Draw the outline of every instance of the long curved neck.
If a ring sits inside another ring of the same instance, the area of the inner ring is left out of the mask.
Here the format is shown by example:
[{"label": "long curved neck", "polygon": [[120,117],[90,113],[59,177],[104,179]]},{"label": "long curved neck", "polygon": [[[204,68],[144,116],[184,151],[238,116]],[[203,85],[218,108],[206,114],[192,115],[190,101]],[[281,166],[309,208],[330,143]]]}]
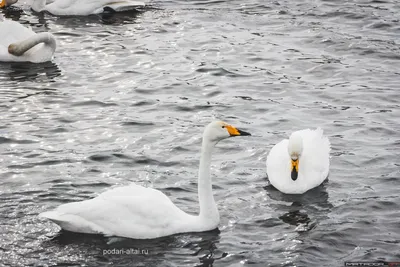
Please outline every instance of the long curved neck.
[{"label": "long curved neck", "polygon": [[219,216],[216,204],[213,197],[212,188],[211,178],[210,173],[211,161],[211,157],[213,149],[216,143],[210,141],[206,138],[203,137],[201,153],[199,172],[198,181],[198,192],[200,208],[200,218],[210,220],[219,220]]},{"label": "long curved neck", "polygon": [[20,56],[33,47],[40,43],[44,43],[54,52],[56,48],[56,42],[54,37],[49,33],[44,32],[46,33],[40,33],[36,34],[25,40],[17,43],[11,44],[8,49],[9,53],[16,56]]},{"label": "long curved neck", "polygon": [[35,12],[40,12],[44,10],[46,5],[46,0],[34,0],[31,7]]}]

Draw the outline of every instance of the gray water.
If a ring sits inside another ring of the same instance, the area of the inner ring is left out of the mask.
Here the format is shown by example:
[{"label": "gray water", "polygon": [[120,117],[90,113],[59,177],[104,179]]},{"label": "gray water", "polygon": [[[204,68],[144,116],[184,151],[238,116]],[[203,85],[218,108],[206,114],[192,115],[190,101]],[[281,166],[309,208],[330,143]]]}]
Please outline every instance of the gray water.
[{"label": "gray water", "polygon": [[[400,63],[400,3],[394,0],[236,1],[178,1],[153,1],[151,7],[135,12],[99,16],[58,18],[47,14],[34,14],[27,3],[21,3],[22,10],[1,11],[4,15],[32,28],[37,32],[48,31],[56,35],[58,47],[53,61],[41,65],[0,63],[0,266],[343,266],[345,261],[375,260],[400,261],[399,135]],[[82,235],[60,232],[56,225],[37,216],[41,212],[54,208],[60,204],[92,198],[108,188],[133,182],[160,189],[185,211],[197,212],[197,172],[203,127],[216,117],[252,133],[252,137],[233,138],[219,143],[213,157],[212,170],[215,197],[222,217],[219,229],[211,232],[181,234],[155,240],[108,239],[100,236]],[[327,182],[303,195],[285,195],[271,187],[266,176],[265,161],[271,147],[297,129],[322,127],[332,143],[330,176]],[[110,254],[113,249],[138,249],[128,255]]]}]

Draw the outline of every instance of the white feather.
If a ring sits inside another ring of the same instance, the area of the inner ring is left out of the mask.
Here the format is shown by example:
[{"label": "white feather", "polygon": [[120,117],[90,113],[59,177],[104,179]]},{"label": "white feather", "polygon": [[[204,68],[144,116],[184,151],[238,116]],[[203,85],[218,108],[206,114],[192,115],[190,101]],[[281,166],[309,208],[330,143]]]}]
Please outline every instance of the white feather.
[{"label": "white feather", "polygon": [[200,210],[199,215],[192,215],[186,213],[174,205],[168,197],[160,191],[134,184],[128,186],[116,188],[101,194],[93,199],[61,205],[54,210],[40,214],[40,216],[50,219],[66,230],[84,233],[100,233],[105,235],[144,239],[155,238],[185,232],[196,232],[214,230],[218,225],[220,220],[218,210],[212,192],[212,186],[210,174],[211,156],[214,146],[218,141],[234,135],[250,135],[238,130],[222,122],[212,122],[204,130],[199,170],[198,187]]},{"label": "white feather", "polygon": [[[299,160],[299,166],[298,177],[295,181],[291,179],[291,159],[289,153],[289,140],[285,139],[275,145],[271,150],[267,158],[266,164],[267,166],[267,173],[270,183],[281,192],[289,194],[301,194],[313,188],[318,186],[327,178],[329,171],[329,163],[330,143],[328,138],[323,135],[323,130],[319,128],[315,130],[306,129],[298,131],[292,134],[292,136],[300,136],[302,140],[302,151]],[[294,144],[291,150],[299,150],[297,144]]]},{"label": "white feather", "polygon": [[104,8],[108,7],[109,8],[117,12],[122,11],[132,10],[136,8],[145,6],[145,1],[123,0],[53,0],[49,1],[43,0],[34,0],[32,4],[32,9],[37,12],[46,11],[54,15],[72,15],[83,16],[92,14],[96,14],[104,12]]},{"label": "white feather", "polygon": [[[11,20],[0,21],[0,61],[7,62],[32,62],[37,63],[51,60],[56,48],[56,42],[53,36],[49,33],[45,33],[37,34],[29,28],[25,27],[19,23]],[[29,49],[20,56],[17,56],[10,54],[8,49],[10,44],[14,44],[17,47],[24,49],[22,50]]]},{"label": "white feather", "polygon": [[52,211],[41,213],[40,216],[47,218],[58,224],[63,229],[74,232],[98,234],[102,234],[112,236],[117,236],[130,237],[140,239],[154,238],[175,233],[182,229],[186,229],[188,223],[193,223],[190,219],[196,217],[187,214],[175,206],[167,196],[160,191],[151,188],[147,188],[134,184],[129,186],[116,188],[105,192],[101,194],[96,198],[84,201],[65,204]]}]

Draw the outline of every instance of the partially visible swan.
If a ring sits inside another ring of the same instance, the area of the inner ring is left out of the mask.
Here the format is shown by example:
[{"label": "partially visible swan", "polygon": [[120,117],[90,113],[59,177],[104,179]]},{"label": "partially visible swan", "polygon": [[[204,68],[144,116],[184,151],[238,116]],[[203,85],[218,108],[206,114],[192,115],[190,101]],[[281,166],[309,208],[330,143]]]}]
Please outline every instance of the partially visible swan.
[{"label": "partially visible swan", "polygon": [[0,62],[30,62],[37,63],[49,61],[51,60],[56,48],[56,41],[52,34],[46,32],[37,34],[30,29],[25,27],[17,22],[10,20],[1,21],[3,20],[0,16]]},{"label": "partially visible swan", "polygon": [[0,8],[2,8],[10,6],[16,3],[18,0],[0,0]]},{"label": "partially visible swan", "polygon": [[329,163],[330,144],[329,139],[323,135],[323,130],[319,128],[315,130],[308,129],[297,131],[292,133],[289,139],[285,139],[275,145],[271,150],[266,160],[268,178],[271,184],[280,191],[287,194],[301,194],[319,185],[328,177],[330,161]]},{"label": "partially visible swan", "polygon": [[92,199],[79,202],[64,204],[51,211],[42,213],[38,216],[47,218],[59,225],[63,229],[74,232],[103,234],[107,236],[117,236],[138,239],[148,239],[186,232],[200,232],[216,229],[220,220],[219,213],[212,192],[212,184],[210,175],[211,155],[215,146],[219,141],[232,136],[246,136],[251,134],[240,130],[224,122],[217,121],[209,124],[205,129],[203,135],[198,182],[198,193],[200,208],[199,215],[191,215],[186,213],[173,204],[169,198],[159,190],[144,187],[134,184],[109,190]]},{"label": "partially visible swan", "polygon": [[127,0],[51,0],[45,1],[47,0],[33,0],[31,8],[36,12],[46,11],[54,15],[62,16],[63,15],[68,15],[83,16],[93,14],[97,14],[102,13],[106,10],[112,10],[118,12],[137,9],[136,8],[145,6],[145,3],[141,1]]}]

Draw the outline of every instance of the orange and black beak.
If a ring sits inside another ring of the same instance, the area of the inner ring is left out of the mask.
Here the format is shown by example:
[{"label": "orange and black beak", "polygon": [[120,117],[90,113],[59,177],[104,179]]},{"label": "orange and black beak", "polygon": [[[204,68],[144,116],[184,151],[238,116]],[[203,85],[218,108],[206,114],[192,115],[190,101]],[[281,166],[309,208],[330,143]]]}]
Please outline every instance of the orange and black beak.
[{"label": "orange and black beak", "polygon": [[291,161],[292,167],[291,173],[291,177],[293,181],[297,180],[298,176],[299,159],[295,160],[292,159]]},{"label": "orange and black beak", "polygon": [[240,130],[230,125],[225,125],[225,129],[226,128],[230,135],[231,136],[251,136],[251,134],[247,132]]}]

